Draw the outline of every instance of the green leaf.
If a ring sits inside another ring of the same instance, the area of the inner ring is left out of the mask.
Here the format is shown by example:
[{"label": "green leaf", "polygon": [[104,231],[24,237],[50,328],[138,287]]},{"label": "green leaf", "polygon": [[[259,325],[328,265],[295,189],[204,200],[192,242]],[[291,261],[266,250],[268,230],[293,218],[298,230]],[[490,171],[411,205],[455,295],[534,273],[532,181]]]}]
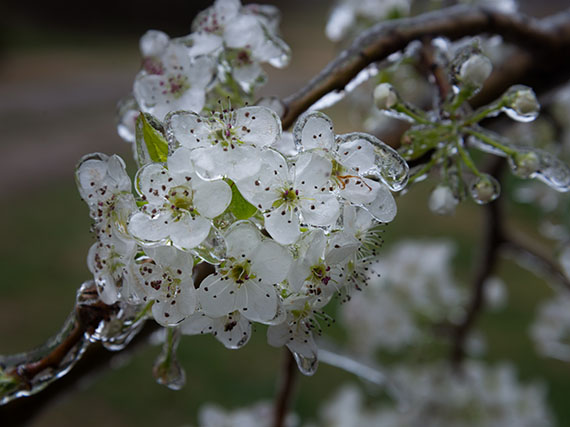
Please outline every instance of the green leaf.
[{"label": "green leaf", "polygon": [[257,208],[244,199],[234,182],[228,179],[225,180],[231,188],[232,192],[232,199],[230,204],[228,208],[231,213],[239,220],[244,220],[249,218],[257,212]]},{"label": "green leaf", "polygon": [[141,166],[152,161],[153,162],[166,162],[168,154],[168,144],[160,129],[161,125],[151,116],[145,113],[141,113],[137,119],[136,130],[136,145],[138,161]]}]

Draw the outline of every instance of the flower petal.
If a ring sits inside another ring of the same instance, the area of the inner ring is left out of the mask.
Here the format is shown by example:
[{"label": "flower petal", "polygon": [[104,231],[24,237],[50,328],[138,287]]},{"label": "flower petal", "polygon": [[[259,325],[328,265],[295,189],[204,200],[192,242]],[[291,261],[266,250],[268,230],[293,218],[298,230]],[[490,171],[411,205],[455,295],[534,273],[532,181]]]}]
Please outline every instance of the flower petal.
[{"label": "flower petal", "polygon": [[278,299],[275,289],[272,285],[268,285],[261,282],[257,282],[253,280],[248,280],[240,288],[236,290],[236,303],[241,314],[245,317],[252,321],[263,322],[269,321],[273,319],[277,312],[277,305]]},{"label": "flower petal", "polygon": [[329,151],[334,147],[335,139],[332,122],[329,117],[322,113],[314,111],[302,115],[296,123],[293,131],[295,142],[300,150],[304,150],[321,149]]},{"label": "flower petal", "polygon": [[274,111],[266,107],[260,106],[252,106],[238,109],[235,113],[236,127],[236,134],[239,140],[246,143],[254,145],[258,147],[265,147],[273,144],[281,138],[281,123],[280,119]]},{"label": "flower petal", "polygon": [[230,204],[232,197],[231,189],[227,183],[223,181],[205,181],[196,177],[193,183],[194,194],[193,198],[193,202],[199,214],[207,218],[213,218],[223,213]]},{"label": "flower petal", "polygon": [[196,113],[184,111],[179,111],[171,114],[167,117],[166,124],[166,133],[170,143],[173,144],[177,141],[181,145],[193,149],[199,147],[210,147],[209,137],[211,132],[211,129],[205,118]]},{"label": "flower petal", "polygon": [[285,279],[289,271],[292,261],[292,256],[286,248],[270,240],[266,240],[257,246],[255,254],[253,254],[251,267],[252,271],[266,283],[271,284],[277,284]]},{"label": "flower petal", "polygon": [[198,291],[198,297],[203,311],[207,316],[214,317],[219,317],[224,316],[234,311],[238,308],[236,301],[236,289],[235,282],[226,278],[218,273],[214,273],[206,277],[202,282]]},{"label": "flower petal", "polygon": [[265,219],[265,226],[267,231],[275,241],[281,244],[290,244],[295,242],[301,233],[299,227],[299,216],[290,209],[288,209],[284,205],[264,215]]}]

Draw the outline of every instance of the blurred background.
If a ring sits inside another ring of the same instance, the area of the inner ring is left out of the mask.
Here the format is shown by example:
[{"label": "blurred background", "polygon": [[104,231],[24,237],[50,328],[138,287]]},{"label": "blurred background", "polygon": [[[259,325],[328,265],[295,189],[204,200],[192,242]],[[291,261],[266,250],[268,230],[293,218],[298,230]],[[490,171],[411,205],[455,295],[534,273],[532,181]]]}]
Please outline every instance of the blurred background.
[{"label": "blurred background", "polygon": [[[117,136],[115,111],[118,100],[129,93],[140,64],[138,38],[148,29],[160,29],[173,37],[188,34],[193,16],[211,3],[203,0],[123,1],[104,0],[94,3],[21,1],[4,4],[0,16],[0,236],[0,355],[32,349],[56,333],[73,307],[76,289],[90,276],[84,259],[92,242],[88,210],[76,191],[73,172],[77,161],[90,152],[119,153],[134,171],[130,146]],[[195,423],[197,410],[204,402],[217,402],[229,408],[251,404],[261,399],[273,399],[284,353],[265,344],[265,328],[258,328],[248,346],[236,352],[228,351],[211,336],[184,337],[178,354],[187,373],[187,386],[177,393],[155,384],[150,370],[160,348],[151,346],[117,361],[115,368],[85,380],[80,390],[64,397],[34,421],[32,426],[125,426],[178,425]],[[488,361],[514,360],[522,381],[541,377],[549,389],[549,400],[560,425],[570,425],[570,407],[566,404],[570,386],[570,367],[563,363],[537,357],[527,332],[537,305],[553,293],[546,282],[503,258],[498,273],[508,286],[509,302],[505,310],[481,316],[479,325],[487,336]],[[334,57],[337,48],[323,34],[331,3],[327,0],[266,1],[282,9],[282,36],[294,53],[290,65],[281,71],[265,67],[270,79],[262,93],[280,96],[290,95]],[[421,184],[398,201],[400,214],[385,230],[386,247],[406,237],[453,240],[457,250],[455,266],[457,276],[467,281],[480,236],[481,210],[470,202],[462,203],[453,219],[437,217],[427,210],[427,197],[432,186]],[[314,417],[319,403],[343,382],[357,380],[344,372],[323,364],[313,378],[300,378],[294,411],[306,418]],[[506,212],[511,222],[540,240],[536,227],[539,211],[510,204]],[[567,5],[565,0],[544,2],[520,1],[522,11],[542,17]],[[337,133],[360,130],[348,121],[342,104],[331,111]],[[342,341],[342,332],[335,325],[324,333]]]}]

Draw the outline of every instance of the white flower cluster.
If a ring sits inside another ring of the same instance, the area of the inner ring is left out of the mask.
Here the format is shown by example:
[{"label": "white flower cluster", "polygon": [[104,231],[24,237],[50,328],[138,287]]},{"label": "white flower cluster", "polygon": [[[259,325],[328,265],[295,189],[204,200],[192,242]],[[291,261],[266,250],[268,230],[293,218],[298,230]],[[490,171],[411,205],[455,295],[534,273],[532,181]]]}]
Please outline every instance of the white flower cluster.
[{"label": "white flower cluster", "polygon": [[[228,348],[239,348],[249,340],[252,322],[269,323],[268,342],[276,347],[286,345],[296,356],[305,373],[315,372],[317,353],[312,331],[319,330],[318,318],[328,319],[321,311],[335,293],[341,293],[357,282],[370,256],[374,256],[381,241],[377,229],[379,222],[390,222],[397,212],[392,192],[405,187],[408,174],[407,164],[394,150],[371,135],[359,133],[335,135],[331,120],[322,113],[312,112],[301,117],[294,129],[295,155],[285,155],[276,149],[283,141],[280,118],[271,110],[261,106],[249,106],[237,109],[226,109],[205,115],[187,111],[172,112],[166,116],[163,135],[143,118],[136,146],[147,151],[137,157],[142,164],[135,178],[136,198],[130,192],[131,184],[122,161],[116,156],[90,155],[77,168],[77,181],[81,195],[90,207],[98,240],[90,253],[90,267],[105,303],[119,301],[135,304],[150,304],[155,321],[164,326],[179,326],[184,334],[211,333]],[[200,262],[211,265],[212,272],[199,283],[192,279],[193,268]]]},{"label": "white flower cluster", "polygon": [[524,427],[552,426],[554,422],[545,401],[546,395],[545,390],[537,384],[522,385],[518,382],[512,366],[508,365],[489,367],[474,361],[468,361],[460,372],[455,371],[449,366],[441,364],[416,368],[403,367],[394,372],[393,380],[398,384],[402,391],[401,409],[386,405],[375,408],[366,408],[363,394],[355,386],[346,386],[321,410],[320,425],[331,427],[411,427],[415,426],[460,427],[474,426],[487,427],[495,426]]},{"label": "white flower cluster", "polygon": [[399,351],[412,344],[417,344],[425,334],[424,326],[426,321],[431,324],[445,322],[458,313],[465,298],[464,291],[454,279],[451,269],[451,263],[455,248],[447,242],[437,242],[406,241],[398,243],[389,253],[383,253],[383,257],[369,266],[369,285],[361,292],[353,295],[350,304],[342,305],[340,314],[343,326],[347,329],[351,348],[362,358],[372,359],[377,350]]},{"label": "white flower cluster", "polygon": [[217,98],[222,94],[240,99],[252,95],[253,89],[266,81],[260,64],[267,62],[276,67],[286,66],[290,56],[289,47],[278,37],[279,11],[275,6],[253,4],[242,6],[239,0],[216,0],[214,5],[200,13],[192,23],[192,33],[186,36],[172,39],[162,31],[150,30],[141,38],[140,48],[143,59],[141,69],[134,82],[133,97],[124,101],[121,107],[118,130],[121,137],[130,142],[135,142],[135,122],[140,111],[150,113],[161,121],[169,111],[183,110],[199,112],[209,104],[209,96],[215,92]]},{"label": "white flower cluster", "polygon": [[[198,427],[271,427],[274,422],[274,410],[273,405],[269,402],[260,402],[248,407],[227,411],[217,405],[211,404],[203,405],[200,409],[198,416]],[[297,417],[290,413],[284,420],[284,427],[294,427],[299,425]]]},{"label": "white flower cluster", "polygon": [[560,293],[558,296],[542,304],[538,311],[538,315],[531,328],[531,335],[535,343],[535,347],[541,355],[554,358],[565,361],[570,361],[570,297],[564,293]]}]

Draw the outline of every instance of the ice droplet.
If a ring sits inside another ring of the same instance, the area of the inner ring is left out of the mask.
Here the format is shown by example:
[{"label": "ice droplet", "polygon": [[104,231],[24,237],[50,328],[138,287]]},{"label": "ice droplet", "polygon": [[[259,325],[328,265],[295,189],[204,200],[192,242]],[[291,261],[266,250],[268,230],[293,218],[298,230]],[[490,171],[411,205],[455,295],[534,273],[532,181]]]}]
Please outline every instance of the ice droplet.
[{"label": "ice droplet", "polygon": [[495,178],[487,174],[483,174],[474,180],[469,189],[471,196],[477,204],[485,204],[491,202],[495,200],[499,197],[500,193],[500,184]]},{"label": "ice droplet", "polygon": [[158,383],[167,387],[172,390],[179,390],[186,384],[186,375],[184,370],[177,359],[176,352],[180,339],[180,332],[178,328],[168,328],[166,331],[166,337],[160,354],[153,365],[153,376]]},{"label": "ice droplet", "polygon": [[373,146],[374,152],[374,166],[368,170],[360,170],[359,173],[365,176],[369,175],[379,179],[390,188],[391,191],[400,191],[406,186],[409,176],[409,167],[406,161],[394,149],[370,134],[356,132],[337,136],[337,144],[359,140],[363,140]]},{"label": "ice droplet", "polygon": [[570,168],[563,162],[551,153],[541,150],[521,147],[517,147],[515,154],[509,156],[508,161],[513,173],[517,176],[523,178],[536,178],[555,190],[561,192],[566,192],[570,191]]},{"label": "ice droplet", "polygon": [[303,375],[310,376],[314,375],[316,373],[318,366],[318,359],[316,355],[313,357],[307,357],[299,353],[292,351],[293,355],[296,362],[299,370]]},{"label": "ice droplet", "polygon": [[226,258],[226,246],[225,241],[219,230],[211,227],[209,234],[201,244],[193,250],[198,257],[209,264],[218,265]]},{"label": "ice droplet", "polygon": [[506,101],[506,105],[502,109],[508,116],[514,120],[521,122],[531,122],[537,118],[540,110],[540,106],[538,102],[535,94],[531,88],[521,85],[516,85],[509,88],[502,98]]}]

